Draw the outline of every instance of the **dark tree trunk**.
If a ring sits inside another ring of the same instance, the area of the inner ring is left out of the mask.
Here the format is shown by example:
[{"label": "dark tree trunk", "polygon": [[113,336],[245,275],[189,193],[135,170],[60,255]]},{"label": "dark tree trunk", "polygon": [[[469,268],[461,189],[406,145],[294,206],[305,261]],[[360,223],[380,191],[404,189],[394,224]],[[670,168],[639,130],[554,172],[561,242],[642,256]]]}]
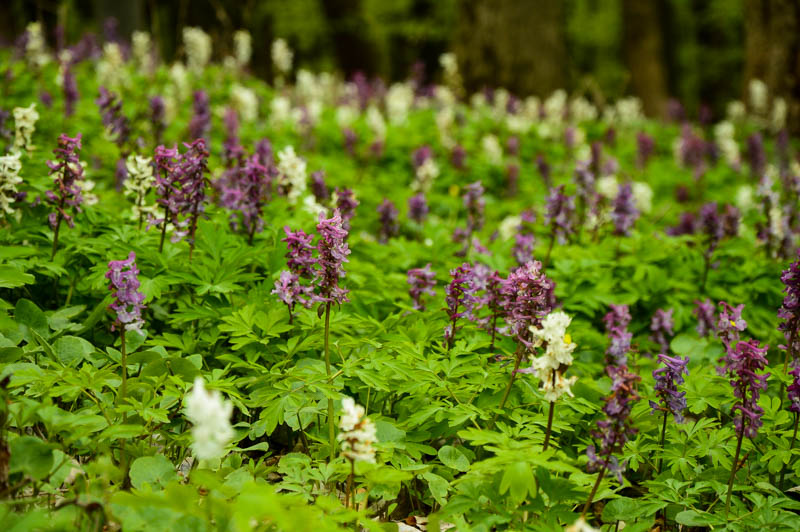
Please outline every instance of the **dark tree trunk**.
[{"label": "dark tree trunk", "polygon": [[632,89],[633,93],[641,99],[645,113],[651,116],[663,117],[668,96],[662,33],[662,27],[660,19],[660,1],[622,0],[623,18],[623,44],[626,64],[629,70]]},{"label": "dark tree trunk", "polygon": [[348,77],[358,71],[364,72],[368,76],[378,75],[378,55],[374,45],[375,40],[369,38],[368,25],[363,13],[360,0],[326,0],[321,2],[330,28],[330,39],[334,46],[339,68]]},{"label": "dark tree trunk", "polygon": [[472,91],[485,87],[504,87],[520,95],[536,94],[543,97],[560,88],[566,88],[567,76],[564,25],[561,0],[475,0],[461,2],[455,47],[462,75],[467,89]]}]

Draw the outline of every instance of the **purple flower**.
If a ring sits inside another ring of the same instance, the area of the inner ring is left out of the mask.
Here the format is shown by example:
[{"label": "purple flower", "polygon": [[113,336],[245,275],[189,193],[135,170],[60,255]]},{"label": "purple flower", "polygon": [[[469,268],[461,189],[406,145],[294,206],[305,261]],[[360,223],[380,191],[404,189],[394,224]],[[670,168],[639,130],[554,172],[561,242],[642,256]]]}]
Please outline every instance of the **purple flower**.
[{"label": "purple flower", "polygon": [[557,238],[558,242],[562,244],[566,242],[567,236],[571,235],[573,231],[574,203],[574,197],[564,195],[564,186],[562,185],[551,189],[547,199],[545,222],[550,227],[553,237]]},{"label": "purple flower", "polygon": [[667,336],[673,336],[673,313],[674,309],[663,310],[658,308],[651,319],[650,329],[652,333],[650,339],[660,345],[662,352],[667,352],[669,348],[669,344]]},{"label": "purple flower", "polygon": [[313,236],[308,234],[301,230],[293,231],[287,226],[283,228],[286,236],[282,241],[286,243],[288,251],[286,255],[287,261],[287,265],[291,273],[303,278],[312,278],[314,275],[314,268],[316,264],[316,260],[313,256],[314,247],[312,244]]},{"label": "purple flower", "polygon": [[347,294],[348,290],[339,286],[339,279],[345,277],[345,272],[342,266],[344,262],[348,262],[347,256],[350,252],[346,240],[349,233],[343,227],[343,222],[338,208],[330,219],[325,218],[324,213],[320,213],[317,229],[319,236],[317,247],[318,254],[316,266],[314,283],[317,289],[316,301],[330,303],[336,303],[340,304],[348,301]]},{"label": "purple flower", "polygon": [[434,288],[436,284],[435,274],[431,269],[431,264],[429,263],[423,268],[417,268],[408,270],[407,275],[407,281],[410,286],[409,290],[409,294],[413,301],[415,310],[425,310],[425,306],[422,302],[422,295],[425,294],[432,296],[436,295]]},{"label": "purple flower", "polygon": [[519,265],[524,264],[532,259],[535,241],[535,236],[531,233],[518,232],[515,236],[515,241],[512,250],[512,255]]},{"label": "purple flower", "polygon": [[507,195],[512,197],[516,195],[518,191],[518,185],[520,169],[519,165],[515,163],[508,164],[506,169],[507,179]]},{"label": "purple flower", "polygon": [[309,309],[313,302],[313,287],[301,284],[297,275],[289,271],[281,271],[279,279],[274,284],[274,289],[271,293],[277,295],[282,302],[287,305],[291,316],[294,310],[295,305],[298,303]]},{"label": "purple flower", "polygon": [[129,140],[130,132],[130,128],[128,120],[122,112],[122,101],[118,99],[117,95],[108,91],[106,88],[101,86],[99,89],[100,96],[95,100],[96,105],[100,108],[103,123],[106,128],[114,138],[114,142],[121,147]]},{"label": "purple flower", "polygon": [[39,94],[40,100],[45,107],[49,109],[52,105],[53,101],[53,98],[50,92],[46,90],[42,90]]},{"label": "purple flower", "polygon": [[54,190],[46,190],[46,200],[55,207],[55,211],[50,214],[48,219],[52,228],[56,229],[62,220],[66,221],[69,227],[74,227],[73,215],[69,212],[70,206],[72,214],[81,212],[80,206],[83,201],[82,190],[79,183],[83,178],[83,168],[79,160],[78,152],[81,148],[81,133],[72,139],[64,134],[59,135],[58,147],[53,150],[57,161],[46,161],[50,170],[49,174],[54,176]]},{"label": "purple flower", "polygon": [[189,135],[191,139],[197,139],[206,137],[210,131],[211,123],[211,115],[208,94],[202,90],[196,90],[193,95],[193,114],[189,126]]},{"label": "purple flower", "polygon": [[693,311],[699,321],[696,329],[698,333],[702,338],[708,336],[709,332],[713,332],[716,330],[715,321],[715,307],[711,300],[706,298],[704,301],[695,300],[695,307]]},{"label": "purple flower", "polygon": [[628,236],[636,220],[639,216],[639,212],[636,205],[633,195],[631,183],[624,183],[619,186],[618,193],[613,203],[613,209],[611,216],[614,226],[614,235]]},{"label": "purple flower", "polygon": [[628,332],[627,327],[632,319],[627,305],[617,305],[611,304],[609,312],[604,316],[603,320],[610,340],[610,344],[606,351],[606,366],[625,366],[627,363],[627,355],[631,347],[632,333]]},{"label": "purple flower", "polygon": [[355,214],[356,208],[359,204],[352,189],[346,188],[336,188],[335,192],[336,200],[336,208],[340,213],[342,220],[342,226],[346,231],[350,231],[350,223]]},{"label": "purple flower", "polygon": [[178,187],[170,198],[170,209],[172,213],[172,220],[175,225],[172,241],[176,242],[187,236],[190,244],[190,256],[193,249],[198,218],[204,211],[206,200],[206,187],[208,180],[205,176],[208,170],[207,165],[208,154],[204,139],[198,138],[190,144],[183,143],[187,150],[180,158],[180,162],[176,170]]},{"label": "purple flower", "polygon": [[756,340],[749,341],[739,341],[734,349],[729,350],[727,364],[725,370],[734,389],[734,395],[738,400],[732,409],[737,434],[755,438],[758,430],[762,423],[760,419],[764,412],[757,404],[761,391],[766,390],[769,373],[759,375],[757,372],[762,370],[769,364],[765,356],[769,346],[760,347]]},{"label": "purple flower", "polygon": [[537,167],[537,169],[545,184],[549,188],[551,188],[551,170],[550,166],[545,158],[542,154],[538,154],[535,162]]},{"label": "purple flower", "polygon": [[251,235],[255,232],[259,232],[263,230],[262,210],[271,184],[271,180],[268,169],[259,163],[257,156],[253,155],[246,160],[244,166],[239,169],[239,199],[234,208],[241,213],[243,225]]},{"label": "purple flower", "polygon": [[412,163],[414,168],[417,169],[425,163],[429,159],[433,157],[433,152],[430,146],[424,145],[414,151],[412,155]]},{"label": "purple flower", "polygon": [[747,155],[751,171],[754,177],[759,178],[763,175],[766,165],[767,160],[762,137],[758,131],[748,137],[747,142]]},{"label": "purple flower", "polygon": [[579,223],[583,224],[586,219],[587,212],[594,210],[598,201],[598,197],[595,186],[595,176],[589,164],[583,161],[578,161],[575,168],[573,180],[576,186],[576,196],[580,203],[581,214]]},{"label": "purple flower", "polygon": [[784,285],[784,290],[785,294],[782,305],[778,312],[778,317],[783,321],[779,325],[778,329],[783,332],[788,344],[786,348],[793,357],[797,356],[797,346],[800,341],[798,337],[800,326],[800,250],[798,250],[798,260],[792,262],[788,268],[782,272],[781,281]]},{"label": "purple flower", "polygon": [[787,388],[787,397],[790,402],[789,410],[800,415],[800,365],[795,364],[792,370],[789,371],[789,375],[793,377],[792,383]]},{"label": "purple flower", "polygon": [[463,203],[467,212],[467,230],[470,235],[475,232],[480,230],[484,224],[484,218],[485,200],[483,197],[484,189],[480,181],[466,185],[463,199]]},{"label": "purple flower", "polygon": [[[457,328],[457,319],[468,314],[466,303],[469,279],[471,268],[467,262],[460,266],[450,271],[451,280],[445,289],[445,301],[449,324],[445,327],[444,334],[444,338],[447,343],[448,349],[452,346]],[[459,312],[459,308],[465,309]]]},{"label": "purple flower", "polygon": [[542,264],[538,261],[530,261],[512,271],[503,282],[501,289],[502,298],[501,302],[509,335],[514,337],[525,346],[529,347],[531,343],[530,327],[540,327],[541,319],[551,311],[553,306],[552,301],[555,284],[542,271]]},{"label": "purple flower", "polygon": [[75,106],[80,97],[75,76],[71,66],[67,66],[64,70],[62,80],[62,84],[64,96],[65,108],[65,116],[69,117],[74,114]]},{"label": "purple flower", "polygon": [[638,164],[640,168],[645,168],[655,149],[655,140],[644,132],[639,132],[637,135]]},{"label": "purple flower", "polygon": [[239,122],[236,110],[231,107],[226,109],[223,119],[226,135],[223,145],[223,152],[222,156],[224,161],[231,165],[235,164],[245,157],[245,150],[241,145],[238,138]]},{"label": "purple flower", "polygon": [[612,381],[611,394],[607,397],[603,410],[605,418],[597,423],[598,430],[591,432],[594,437],[600,439],[599,449],[594,445],[590,445],[587,449],[588,462],[587,469],[591,472],[606,469],[617,477],[618,481],[622,484],[622,473],[625,468],[625,464],[619,464],[613,454],[621,451],[628,439],[636,433],[636,429],[632,427],[629,417],[634,404],[639,398],[635,388],[640,379],[638,375],[628,372],[627,366],[616,367],[610,365],[606,370]]},{"label": "purple flower", "polygon": [[452,149],[451,154],[451,162],[454,168],[458,170],[464,170],[466,167],[465,160],[466,162],[466,151],[460,144],[456,144]]},{"label": "purple flower", "polygon": [[163,98],[157,95],[151,98],[149,104],[149,118],[154,136],[156,145],[160,145],[164,129],[166,128],[165,119],[166,108]]},{"label": "purple flower", "polygon": [[743,304],[734,307],[723,301],[718,304],[721,308],[718,319],[716,329],[717,335],[723,343],[728,351],[731,349],[733,344],[739,341],[739,333],[745,330],[747,326],[746,321],[742,318]]},{"label": "purple flower", "polygon": [[260,164],[267,167],[271,167],[274,163],[273,152],[272,148],[271,143],[268,138],[264,138],[257,142],[255,149],[255,154],[257,157]]},{"label": "purple flower", "polygon": [[425,220],[428,214],[428,207],[424,193],[421,192],[416,195],[411,197],[408,201],[408,217],[412,220],[421,225]]},{"label": "purple flower", "polygon": [[140,284],[138,277],[139,271],[135,262],[135,253],[131,250],[127,260],[111,261],[107,264],[109,268],[105,276],[110,282],[109,288],[115,301],[108,307],[117,314],[110,330],[114,331],[118,328],[124,330],[140,330],[144,322],[141,316],[141,312],[145,308],[143,304],[145,298],[144,294],[138,291]]},{"label": "purple flower", "polygon": [[356,148],[358,140],[357,134],[353,129],[348,127],[343,129],[344,142],[345,148],[348,153],[349,157],[355,157],[356,153]]},{"label": "purple flower", "polygon": [[311,190],[317,202],[321,204],[327,202],[331,195],[330,191],[325,182],[325,174],[324,170],[317,170],[311,174]]},{"label": "purple flower", "polygon": [[380,226],[378,234],[378,241],[385,244],[389,239],[397,235],[399,231],[398,218],[398,211],[394,204],[389,200],[384,198],[383,202],[378,206],[377,211],[379,215],[379,220]]},{"label": "purple flower", "polygon": [[684,383],[683,373],[688,374],[688,366],[689,358],[671,357],[664,354],[658,354],[658,360],[665,365],[653,371],[655,382],[654,389],[661,405],[653,401],[649,403],[653,412],[662,411],[671,413],[674,417],[676,423],[682,423],[683,419],[682,413],[686,406],[685,392],[678,392],[677,386]]}]

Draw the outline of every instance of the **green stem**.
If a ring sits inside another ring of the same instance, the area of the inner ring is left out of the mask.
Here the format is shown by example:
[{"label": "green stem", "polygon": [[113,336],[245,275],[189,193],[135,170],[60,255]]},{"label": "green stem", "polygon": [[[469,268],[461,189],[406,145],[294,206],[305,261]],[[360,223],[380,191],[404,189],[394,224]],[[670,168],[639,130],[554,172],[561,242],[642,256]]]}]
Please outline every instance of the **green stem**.
[{"label": "green stem", "polygon": [[349,508],[351,504],[355,508],[355,503],[354,499],[352,495],[352,490],[354,475],[354,460],[350,459],[351,470],[347,482],[347,489],[345,503],[345,507]]},{"label": "green stem", "polygon": [[[795,413],[795,419],[793,435],[791,441],[789,449],[790,454],[793,449],[796,439],[798,431],[798,421],[800,421],[800,414]],[[778,488],[783,490],[783,485],[785,474],[786,468],[786,464],[782,468]]]},{"label": "green stem", "polygon": [[58,244],[59,234],[60,227],[62,219],[60,212],[57,215],[57,220],[56,225],[54,231],[54,236],[52,249],[51,256],[51,262],[53,261],[56,254]]},{"label": "green stem", "polygon": [[542,270],[546,270],[549,265],[550,259],[556,236],[555,235],[555,229],[553,227],[551,237],[548,248],[543,265]]},{"label": "green stem", "polygon": [[605,474],[606,470],[604,467],[600,472],[594,485],[586,502],[582,511],[581,518],[585,518],[586,515],[590,507],[594,497]]},{"label": "green stem", "polygon": [[[661,453],[663,454],[665,438],[665,435],[667,424],[668,413],[665,409],[664,413],[660,440],[660,444],[659,448]],[[658,475],[661,471],[663,457],[659,457],[656,473]]]},{"label": "green stem", "polygon": [[[324,351],[327,376],[330,378],[331,374],[331,368],[329,346],[330,314],[330,302],[327,302],[325,309],[324,342]],[[330,449],[329,462],[332,462],[335,456],[335,439],[334,416],[334,402],[332,398],[328,398],[328,419],[329,439]]]},{"label": "green stem", "polygon": [[734,481],[735,475],[738,469],[738,464],[744,433],[744,425],[739,434],[735,456],[731,469],[731,475],[728,484],[726,500],[725,511],[726,518],[727,518],[729,511],[733,483]]},{"label": "green stem", "polygon": [[555,401],[551,401],[550,404],[546,431],[545,438],[543,445],[543,451],[546,451],[548,448],[551,435],[552,425],[553,419],[554,417]]},{"label": "green stem", "polygon": [[517,371],[520,365],[523,353],[522,345],[520,344],[517,349],[515,364],[503,396],[498,407],[498,412],[494,416],[488,425],[487,430],[492,428],[498,416],[500,411],[502,411],[508,398],[516,376]]}]

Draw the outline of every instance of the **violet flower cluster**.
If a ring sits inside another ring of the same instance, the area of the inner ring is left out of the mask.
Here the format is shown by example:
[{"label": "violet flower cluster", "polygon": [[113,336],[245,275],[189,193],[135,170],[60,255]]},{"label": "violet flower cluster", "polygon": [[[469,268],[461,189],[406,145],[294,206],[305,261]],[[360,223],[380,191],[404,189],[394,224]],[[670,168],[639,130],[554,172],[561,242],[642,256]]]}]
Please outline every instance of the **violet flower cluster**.
[{"label": "violet flower cluster", "polygon": [[427,217],[429,210],[424,193],[421,192],[408,199],[408,218],[419,224],[423,223]]},{"label": "violet flower cluster", "polygon": [[526,263],[512,271],[501,287],[501,301],[507,326],[507,333],[527,348],[533,346],[531,328],[540,328],[542,319],[552,310],[553,306],[555,283],[546,276],[542,270],[542,264],[535,260]]},{"label": "violet flower cluster", "polygon": [[139,270],[135,261],[135,253],[131,251],[126,260],[111,261],[107,264],[109,268],[105,276],[110,282],[109,289],[112,291],[112,295],[115,299],[109,307],[115,314],[115,319],[111,327],[112,331],[119,329],[123,332],[129,330],[140,330],[144,322],[141,316],[142,310],[145,308],[143,304],[145,297],[139,290],[140,282],[138,278]]},{"label": "violet flower cluster", "polygon": [[339,285],[339,279],[345,277],[345,272],[343,268],[343,263],[348,261],[347,256],[350,252],[347,242],[348,232],[343,226],[342,216],[337,208],[330,219],[326,219],[324,213],[320,213],[317,229],[319,236],[317,247],[317,256],[314,282],[317,294],[315,300],[321,302],[341,304],[348,301],[347,295],[349,291]]},{"label": "violet flower cluster", "polygon": [[677,386],[684,383],[683,373],[688,375],[688,367],[689,358],[671,357],[664,354],[658,354],[658,360],[664,365],[653,371],[653,376],[655,380],[654,390],[659,402],[649,401],[653,413],[660,411],[671,413],[676,423],[683,423],[683,412],[687,405],[685,396],[686,392],[678,392]]},{"label": "violet flower cluster", "polygon": [[348,188],[337,188],[334,193],[336,198],[336,208],[339,212],[341,217],[344,230],[350,231],[351,221],[355,215],[356,208],[359,204],[352,189]]},{"label": "violet flower cluster", "polygon": [[716,330],[715,317],[715,305],[707,298],[702,301],[696,300],[693,312],[698,320],[698,324],[696,328],[699,336],[704,337],[708,336],[708,334]]},{"label": "violet flower cluster", "polygon": [[729,357],[740,337],[740,333],[746,329],[747,324],[741,315],[744,307],[744,303],[734,307],[723,301],[718,304],[721,308],[719,313],[716,328],[717,335],[724,345],[726,352],[718,361],[721,365],[717,368],[717,372],[721,375],[725,373],[725,368],[729,363]]},{"label": "violet flower cluster", "polygon": [[46,161],[54,180],[54,190],[46,191],[46,200],[55,207],[55,212],[50,213],[48,218],[50,226],[55,230],[59,225],[61,220],[65,220],[70,227],[74,227],[73,214],[81,212],[80,206],[83,202],[81,183],[83,176],[83,167],[80,162],[78,152],[81,148],[81,134],[79,133],[74,139],[64,134],[59,135],[58,147],[53,150],[57,161]]},{"label": "violet flower cluster", "polygon": [[786,348],[793,358],[797,357],[800,331],[800,250],[798,250],[798,260],[792,262],[788,268],[782,272],[781,281],[784,285],[784,290],[785,294],[782,305],[778,312],[778,316],[782,321],[779,325],[779,330],[782,331],[787,342]]},{"label": "violet flower cluster", "polygon": [[636,202],[633,194],[632,187],[630,183],[619,184],[618,193],[613,202],[613,209],[611,213],[611,218],[614,225],[614,234],[621,236],[628,236],[632,227],[638,218],[640,213],[636,206]]},{"label": "violet flower cluster", "polygon": [[650,326],[651,334],[650,339],[659,345],[662,352],[667,352],[669,348],[668,336],[672,336],[674,327],[673,316],[674,309],[657,309],[652,317]]},{"label": "violet flower cluster", "polygon": [[632,318],[627,305],[617,305],[611,304],[609,312],[604,316],[603,320],[610,340],[610,344],[606,351],[606,366],[621,366],[627,365],[627,355],[631,348],[632,334],[626,329]]},{"label": "violet flower cluster", "polygon": [[95,101],[96,105],[100,108],[103,124],[111,135],[115,143],[120,147],[124,146],[129,139],[131,131],[127,117],[122,112],[122,102],[117,95],[109,91],[104,87],[99,87],[99,96]]},{"label": "violet flower cluster", "polygon": [[325,181],[325,170],[317,170],[311,174],[311,191],[316,201],[321,204],[326,204],[331,197],[331,193]]},{"label": "violet flower cluster", "polygon": [[573,230],[573,221],[575,209],[573,197],[564,194],[564,186],[561,185],[551,189],[547,198],[545,222],[550,228],[553,236],[561,244],[565,243],[568,236],[572,234]]},{"label": "violet flower cluster", "polygon": [[594,444],[587,447],[588,464],[587,469],[592,472],[604,469],[615,475],[618,481],[622,483],[622,473],[625,469],[625,463],[620,464],[614,454],[621,451],[628,439],[637,432],[632,426],[629,418],[634,404],[639,398],[635,388],[640,379],[638,375],[629,372],[627,366],[616,367],[610,365],[606,370],[612,381],[611,394],[607,397],[603,410],[606,418],[598,422],[598,430],[591,432],[594,437],[600,439],[599,450]]},{"label": "violet flower cluster", "polygon": [[512,248],[512,255],[519,265],[524,264],[532,259],[534,250],[535,238],[532,226],[535,222],[536,217],[533,210],[526,210],[521,213],[519,226],[514,238],[514,244]]},{"label": "violet flower cluster", "polygon": [[380,225],[378,233],[378,241],[385,244],[391,238],[395,236],[399,233],[398,215],[398,211],[393,202],[388,199],[384,198],[383,202],[378,206],[377,210],[379,217],[379,221]]},{"label": "violet flower cluster", "polygon": [[787,398],[790,403],[788,409],[796,414],[800,414],[800,365],[795,365],[792,370],[789,371],[789,375],[793,377],[792,383],[787,388]]},{"label": "violet flower cluster", "polygon": [[434,288],[436,284],[435,274],[431,269],[431,264],[429,263],[423,268],[416,268],[408,270],[407,275],[407,281],[409,285],[409,294],[413,301],[413,309],[422,311],[426,309],[422,299],[422,295],[425,294],[432,296],[436,295]]},{"label": "violet flower cluster", "polygon": [[769,346],[760,347],[756,340],[743,341],[738,342],[733,350],[728,353],[726,372],[734,389],[734,395],[738,400],[732,409],[737,434],[755,438],[759,428],[762,424],[761,417],[764,412],[757,404],[761,391],[766,390],[769,373],[757,374],[769,364],[765,356]]},{"label": "violet flower cluster", "polygon": [[189,124],[189,135],[191,139],[197,139],[206,137],[210,131],[211,125],[211,115],[208,94],[202,90],[196,90],[193,95],[193,115]]},{"label": "violet flower cluster", "polygon": [[465,263],[460,266],[450,271],[451,280],[445,289],[445,296],[446,310],[449,322],[444,331],[444,339],[447,344],[448,348],[452,346],[457,328],[457,323],[458,319],[468,314],[468,309],[466,305],[469,281],[471,269],[469,263]]}]

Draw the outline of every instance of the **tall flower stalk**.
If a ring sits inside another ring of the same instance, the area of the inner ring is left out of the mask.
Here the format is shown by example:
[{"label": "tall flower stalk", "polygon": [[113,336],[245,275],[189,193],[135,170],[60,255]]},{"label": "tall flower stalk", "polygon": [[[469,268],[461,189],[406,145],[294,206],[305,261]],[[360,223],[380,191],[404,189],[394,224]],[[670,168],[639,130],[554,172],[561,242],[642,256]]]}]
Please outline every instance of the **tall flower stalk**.
[{"label": "tall flower stalk", "polygon": [[[677,386],[684,383],[683,373],[688,375],[688,366],[689,358],[671,357],[664,354],[658,354],[658,361],[664,365],[653,371],[655,382],[654,388],[658,401],[650,401],[652,412],[663,411],[663,421],[659,448],[663,451],[668,416],[672,414],[676,423],[681,423],[683,419],[683,411],[686,407],[685,392],[678,392]],[[656,472],[660,473],[663,459],[659,458]]]},{"label": "tall flower stalk", "polygon": [[377,441],[377,430],[373,422],[365,416],[365,409],[361,405],[357,405],[351,397],[345,397],[342,401],[342,414],[339,426],[340,431],[337,438],[341,445],[342,454],[350,463],[350,473],[348,477],[345,503],[345,507],[355,506],[355,501],[352,492],[356,461],[364,461],[370,463],[375,463],[375,450],[372,445]]},{"label": "tall flower stalk", "polygon": [[[798,428],[798,424],[800,421],[800,365],[793,367],[789,374],[792,378],[792,382],[787,389],[788,393],[787,396],[790,403],[788,410],[794,413],[794,427],[789,449],[789,454],[793,449],[797,438]],[[783,465],[781,472],[780,480],[778,485],[779,489],[783,489],[783,483],[786,469],[786,465]]]},{"label": "tall flower stalk", "polygon": [[81,182],[83,178],[83,169],[77,153],[81,148],[81,133],[74,138],[61,134],[58,140],[58,147],[53,150],[57,160],[46,162],[54,179],[54,190],[47,190],[46,195],[47,201],[55,207],[55,211],[50,214],[48,220],[54,232],[51,261],[55,258],[58,245],[59,233],[62,221],[66,221],[69,227],[74,227],[73,213],[81,212],[80,206],[83,201]]},{"label": "tall flower stalk", "polygon": [[598,422],[598,430],[593,432],[593,436],[600,439],[600,446],[590,445],[587,449],[588,462],[587,468],[590,472],[599,471],[597,479],[584,506],[581,517],[585,517],[604,475],[608,472],[615,474],[618,482],[623,483],[622,473],[625,468],[625,463],[620,464],[614,454],[620,452],[629,438],[637,432],[632,426],[629,418],[634,404],[639,398],[635,387],[640,379],[638,375],[628,372],[627,366],[617,367],[609,366],[606,371],[612,379],[611,393],[603,408],[606,418]]}]

